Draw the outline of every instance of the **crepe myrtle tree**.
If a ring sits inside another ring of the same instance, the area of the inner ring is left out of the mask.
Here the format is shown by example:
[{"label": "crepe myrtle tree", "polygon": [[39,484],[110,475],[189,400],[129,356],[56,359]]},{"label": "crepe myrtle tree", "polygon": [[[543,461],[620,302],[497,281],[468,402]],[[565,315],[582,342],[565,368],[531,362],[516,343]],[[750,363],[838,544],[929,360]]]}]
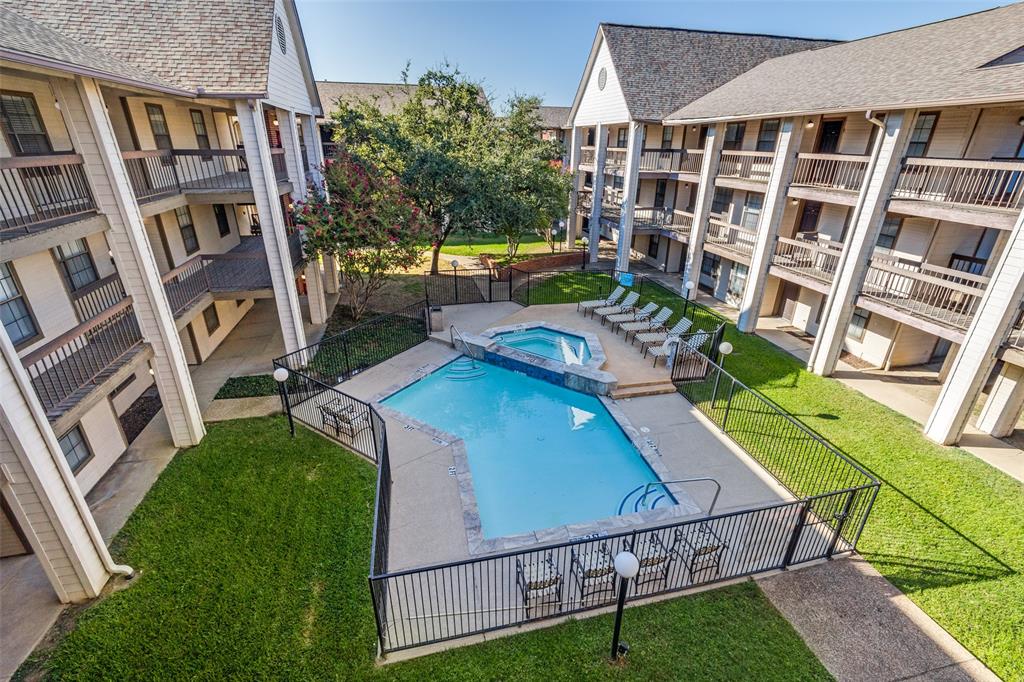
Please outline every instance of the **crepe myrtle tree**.
[{"label": "crepe myrtle tree", "polygon": [[408,269],[419,263],[420,255],[431,238],[431,228],[421,211],[410,199],[398,178],[353,157],[345,151],[341,151],[325,162],[324,173],[327,194],[312,193],[296,207],[294,213],[297,226],[304,233],[304,248],[307,256],[335,256],[345,284],[343,291],[353,319],[359,320],[365,312],[371,297],[384,286],[393,272]]}]

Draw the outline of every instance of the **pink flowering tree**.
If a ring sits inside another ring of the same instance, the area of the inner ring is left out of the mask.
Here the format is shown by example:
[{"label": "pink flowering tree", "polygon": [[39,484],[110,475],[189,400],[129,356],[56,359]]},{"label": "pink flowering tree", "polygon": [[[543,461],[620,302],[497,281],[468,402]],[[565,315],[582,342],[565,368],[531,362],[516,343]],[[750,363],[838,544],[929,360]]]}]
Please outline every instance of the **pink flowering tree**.
[{"label": "pink flowering tree", "polygon": [[342,294],[346,297],[353,319],[359,320],[366,311],[370,300],[386,284],[391,274],[409,269],[419,263],[421,254],[431,240],[431,227],[405,193],[397,178],[380,173],[376,168],[357,161],[345,152],[340,152],[336,158],[328,160],[324,169],[327,196],[314,193],[296,207],[295,217],[298,228],[304,232],[304,249],[307,257],[332,256],[336,257],[343,280]]}]

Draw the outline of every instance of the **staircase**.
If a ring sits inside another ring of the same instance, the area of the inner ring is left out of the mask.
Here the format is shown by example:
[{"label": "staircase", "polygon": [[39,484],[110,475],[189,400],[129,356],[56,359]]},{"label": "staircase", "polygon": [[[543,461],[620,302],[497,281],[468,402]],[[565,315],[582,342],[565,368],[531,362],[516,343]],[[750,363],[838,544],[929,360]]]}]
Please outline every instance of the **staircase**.
[{"label": "staircase", "polygon": [[462,356],[449,364],[445,371],[445,378],[451,381],[470,381],[482,377],[486,375],[486,369],[474,359],[468,356]]},{"label": "staircase", "polygon": [[609,397],[616,400],[646,396],[675,393],[677,390],[674,384],[667,378],[663,380],[656,380],[641,382],[619,384],[610,392]]}]

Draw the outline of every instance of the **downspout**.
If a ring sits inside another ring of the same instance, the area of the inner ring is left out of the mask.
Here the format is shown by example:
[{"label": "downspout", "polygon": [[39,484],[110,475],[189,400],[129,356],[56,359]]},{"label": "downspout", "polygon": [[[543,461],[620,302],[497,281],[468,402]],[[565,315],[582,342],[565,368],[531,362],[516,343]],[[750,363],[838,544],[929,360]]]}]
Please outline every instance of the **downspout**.
[{"label": "downspout", "polygon": [[[866,110],[865,115],[866,120],[879,128],[879,133],[875,140],[855,206],[849,224],[855,228],[866,200],[867,188],[876,167],[885,133],[885,125],[884,121],[874,116],[872,110]],[[844,247],[837,264],[836,273],[842,273],[849,258],[850,250]],[[821,336],[819,332],[808,361],[808,369],[813,366],[820,348],[817,341]],[[826,302],[823,319],[828,320],[835,303],[834,299],[831,295],[826,297]]]}]

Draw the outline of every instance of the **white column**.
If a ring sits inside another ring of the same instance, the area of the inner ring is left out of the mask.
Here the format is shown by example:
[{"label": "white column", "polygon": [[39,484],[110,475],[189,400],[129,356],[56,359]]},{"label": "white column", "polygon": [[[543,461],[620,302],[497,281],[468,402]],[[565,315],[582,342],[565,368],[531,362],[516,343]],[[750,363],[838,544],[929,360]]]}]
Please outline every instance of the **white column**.
[{"label": "white column", "polygon": [[138,205],[121,155],[99,86],[94,80],[78,78],[76,95],[58,87],[57,92],[76,148],[81,153],[91,180],[99,210],[107,217],[110,225],[108,239],[123,286],[133,300],[133,308],[144,339],[153,349],[152,367],[173,443],[180,448],[198,444],[205,434],[201,411],[195,393],[185,355]]},{"label": "white column", "polygon": [[624,181],[624,196],[621,208],[620,217],[616,268],[621,271],[629,270],[636,193],[638,184],[640,159],[644,140],[644,123],[632,121],[629,125],[626,163]]},{"label": "white column", "polygon": [[302,130],[306,148],[308,177],[315,186],[322,189],[323,183],[322,168],[324,161],[322,144],[320,140],[320,134],[319,125],[313,115],[300,114],[299,119]]},{"label": "white column", "polygon": [[877,136],[874,152],[877,158],[869,166],[851,221],[848,239],[839,262],[830,294],[826,299],[821,324],[808,361],[808,369],[819,375],[828,376],[833,372],[840,356],[855,306],[855,301],[861,289],[885,214],[888,201],[900,170],[902,157],[905,152],[913,119],[913,111],[892,111],[885,117],[884,134]]},{"label": "white column", "polygon": [[294,278],[294,271],[289,252],[285,223],[273,169],[268,138],[261,103],[257,100],[238,100],[236,104],[236,112],[242,134],[255,202],[260,219],[266,255],[271,276],[275,300],[286,352],[292,352],[307,345]]},{"label": "white column", "polygon": [[307,262],[305,268],[305,278],[310,319],[313,324],[324,324],[327,320],[327,312],[324,281],[319,259],[313,256]]},{"label": "white column", "polygon": [[[976,313],[973,318],[925,427],[925,434],[931,439],[944,444],[953,444],[959,440],[976,401],[995,363],[997,353],[1017,315],[1024,295],[1024,211],[1019,216],[994,270]],[[993,404],[981,421],[989,430],[997,430],[1003,420],[996,416],[997,405]],[[999,389],[1002,396],[1009,392],[1012,401],[1014,389],[1004,386]],[[996,401],[1004,400],[997,395]]]},{"label": "white column", "polygon": [[997,437],[1006,437],[1013,433],[1024,409],[1024,367],[1008,363],[1004,363],[996,377],[989,395],[979,416],[977,425],[980,430]]},{"label": "white column", "polygon": [[598,263],[601,226],[602,201],[604,190],[604,176],[607,147],[607,139],[608,129],[604,124],[598,123],[595,127],[595,170],[593,180],[591,217],[589,223],[589,263]]},{"label": "white column", "polygon": [[325,272],[325,289],[328,294],[337,294],[340,290],[340,285],[338,267],[337,261],[334,256],[323,255],[323,265]]},{"label": "white column", "polygon": [[796,153],[800,146],[803,129],[794,118],[789,118],[782,122],[774,157],[760,215],[758,220],[756,238],[744,291],[742,297],[737,326],[739,330],[748,333],[753,332],[756,328],[776,241],[786,202],[786,194],[796,166]]},{"label": "white column", "polygon": [[578,223],[579,219],[577,212],[578,191],[583,184],[583,173],[579,171],[579,166],[583,132],[582,128],[574,126],[571,132],[569,155],[569,169],[572,180],[572,190],[570,197],[568,218],[566,223],[565,246],[571,249],[575,244],[578,232]]},{"label": "white column", "polygon": [[292,185],[291,195],[294,200],[301,201],[306,197],[306,170],[302,161],[301,150],[295,113],[286,109],[277,108],[276,111],[280,138],[285,158],[289,181]]},{"label": "white column", "polygon": [[[700,271],[703,258],[703,245],[714,196],[715,186],[714,181],[718,171],[725,129],[725,123],[719,123],[708,129],[703,154],[700,177],[695,202],[693,224],[687,240],[687,251],[682,280],[684,296],[696,296],[696,287],[699,283]],[[694,288],[691,293],[684,288],[687,282],[693,282]]]}]

